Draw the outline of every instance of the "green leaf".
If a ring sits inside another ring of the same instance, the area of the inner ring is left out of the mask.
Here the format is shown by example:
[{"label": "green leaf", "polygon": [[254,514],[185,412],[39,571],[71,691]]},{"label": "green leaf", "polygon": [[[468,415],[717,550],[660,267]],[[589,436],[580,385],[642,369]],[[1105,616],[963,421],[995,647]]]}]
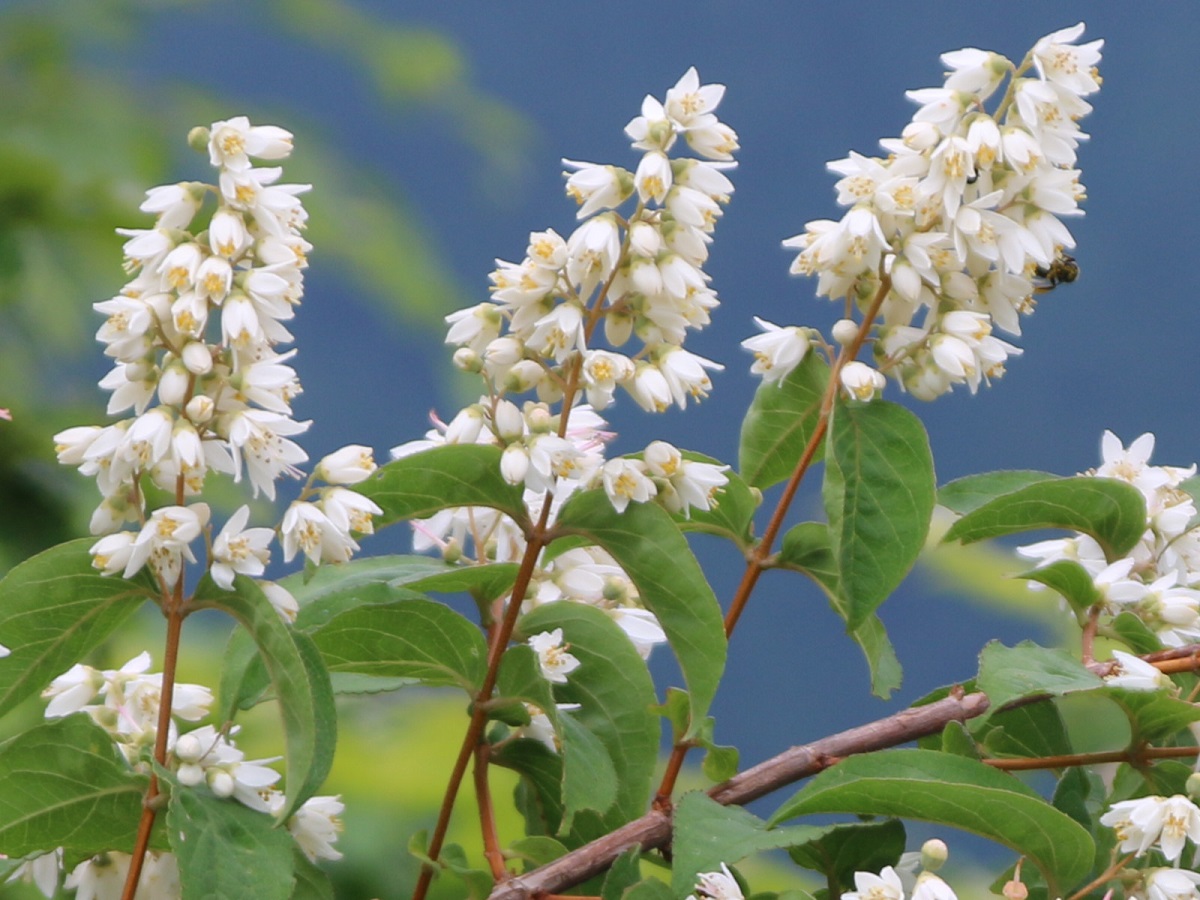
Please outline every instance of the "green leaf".
[{"label": "green leaf", "polygon": [[1027,704],[1001,711],[989,717],[980,732],[989,756],[1000,757],[1038,758],[1069,754],[1072,749],[1061,715],[1053,702]]},{"label": "green leaf", "polygon": [[1194,704],[1168,695],[1162,691],[1136,691],[1113,686],[1106,686],[1099,691],[1117,704],[1128,717],[1132,730],[1131,745],[1164,740],[1187,728],[1191,724],[1200,720],[1200,708]]},{"label": "green leaf", "polygon": [[617,793],[617,777],[613,761],[605,745],[569,713],[557,710],[550,684],[542,675],[536,654],[528,645],[510,647],[502,659],[497,685],[500,697],[504,699],[516,698],[539,707],[548,717],[561,743],[560,756],[562,763],[561,799],[562,805],[561,822],[555,834],[568,834],[579,811],[590,809],[601,815],[613,806]]},{"label": "green leaf", "polygon": [[522,486],[507,484],[500,472],[501,449],[497,447],[473,444],[458,444],[438,447],[395,460],[381,467],[367,480],[355,486],[355,490],[374,501],[384,512],[374,520],[377,528],[405,520],[426,517],[443,509],[457,507],[490,507],[507,514],[524,530],[529,527]]},{"label": "green leaf", "polygon": [[622,900],[674,900],[674,896],[667,884],[654,878],[647,878],[628,888],[622,896]]},{"label": "green leaf", "polygon": [[[820,407],[829,379],[829,368],[816,353],[809,353],[801,364],[780,383],[760,383],[742,425],[739,449],[739,472],[748,484],[759,489],[765,489],[790,477],[818,426]],[[819,446],[812,460],[818,462],[823,451]]]},{"label": "green leaf", "polygon": [[733,777],[738,772],[739,752],[736,747],[712,745],[708,748],[702,761],[702,770],[706,778],[715,783],[723,782]]},{"label": "green leaf", "polygon": [[310,860],[297,846],[293,845],[293,866],[295,882],[290,900],[335,900],[333,886],[328,876]]},{"label": "green leaf", "polygon": [[519,839],[510,844],[508,854],[524,861],[527,872],[551,862],[566,854],[568,850],[561,842],[546,836],[537,835]]},{"label": "green leaf", "polygon": [[115,748],[111,736],[81,713],[34,727],[0,745],[0,852],[13,858],[62,846],[67,853],[82,857],[108,850],[132,851],[149,778],[133,773]]},{"label": "green leaf", "polygon": [[530,635],[561,628],[572,653],[581,663],[569,676],[567,684],[555,687],[555,695],[560,701],[580,703],[582,708],[570,715],[603,743],[615,769],[617,780],[617,801],[605,819],[613,828],[643,814],[648,804],[657,760],[660,727],[653,708],[656,700],[653,683],[644,662],[624,632],[603,611],[567,600],[542,605],[519,619],[521,634]]},{"label": "green leaf", "polygon": [[196,607],[222,609],[235,618],[253,637],[269,675],[279,704],[285,739],[285,756],[288,775],[286,802],[277,817],[283,822],[319,788],[329,771],[336,742],[336,714],[328,671],[311,639],[305,634],[294,631],[283,622],[256,582],[244,576],[236,576],[233,591],[223,591],[206,575],[197,588],[193,600]]},{"label": "green leaf", "polygon": [[817,838],[825,829],[808,826],[769,829],[763,821],[741,807],[721,805],[702,792],[689,792],[682,796],[675,808],[673,839],[672,891],[677,896],[683,896],[694,887],[698,873],[718,871],[722,863],[732,865],[752,853],[798,845]]},{"label": "green leaf", "polygon": [[1010,649],[994,640],[982,650],[977,688],[987,694],[990,701],[990,710],[998,710],[1011,701],[1019,698],[1037,696],[1058,696],[1067,692],[1094,689],[1104,682],[1065,650],[1041,647],[1027,640]]},{"label": "green leaf", "polygon": [[915,562],[925,542],[935,499],[933,463],[927,437],[919,419],[902,407],[882,400],[866,404],[837,403],[829,431],[823,498],[830,525],[831,548],[838,573],[838,583],[849,629],[858,629],[898,585]]},{"label": "green leaf", "polygon": [[102,642],[147,601],[157,597],[149,575],[143,572],[132,580],[102,576],[93,568],[90,550],[96,539],[88,538],[59,545],[34,556],[10,570],[0,582],[0,643],[12,651],[0,661],[0,716],[24,700],[36,694]]},{"label": "green leaf", "polygon": [[890,819],[885,821],[832,827],[813,840],[787,850],[791,859],[801,866],[821,873],[829,888],[829,896],[835,896],[854,885],[854,873],[858,871],[879,872],[883,867],[896,865],[905,848],[906,832],[900,820]]},{"label": "green leaf", "polygon": [[655,613],[679,662],[690,696],[694,730],[711,703],[724,668],[727,647],[721,610],[704,574],[679,529],[665,510],[654,504],[630,504],[622,514],[616,512],[602,489],[575,494],[561,509],[554,528],[564,534],[582,534],[609,552],[636,585],[642,604]]},{"label": "green leaf", "polygon": [[1109,561],[1122,557],[1139,541],[1146,528],[1146,508],[1142,493],[1130,484],[1113,479],[1080,476],[1039,482],[998,497],[969,512],[951,526],[942,540],[969,543],[992,537],[1050,528],[1084,532],[1099,541]]},{"label": "green leaf", "polygon": [[172,789],[167,811],[167,822],[173,850],[178,860],[183,900],[232,897],[253,897],[257,900],[288,900],[293,896],[295,843],[286,829],[275,827],[271,816],[251,809],[231,799],[219,799],[202,789],[187,789],[175,783]]},{"label": "green leaf", "polygon": [[1060,479],[1058,475],[1032,470],[1006,470],[967,476],[950,482],[939,489],[937,499],[939,504],[961,515],[968,513],[998,497],[1011,493],[1036,483]]},{"label": "green leaf", "polygon": [[1158,637],[1145,623],[1141,618],[1128,611],[1123,611],[1117,615],[1112,624],[1113,631],[1129,648],[1135,654],[1142,655],[1154,652],[1162,649],[1162,644]]},{"label": "green leaf", "polygon": [[331,673],[350,672],[376,676],[414,678],[429,686],[458,686],[473,695],[482,681],[486,668],[486,644],[478,628],[463,616],[441,603],[425,599],[408,599],[384,605],[364,606],[339,614],[311,635]]},{"label": "green leaf", "polygon": [[1015,577],[1043,584],[1060,594],[1077,614],[1104,600],[1090,574],[1077,562],[1070,560],[1059,560],[1051,564],[1022,573]]},{"label": "green leaf", "polygon": [[[845,620],[848,614],[838,587],[838,577],[836,563],[833,557],[828,527],[821,523],[808,522],[798,524],[785,533],[777,559],[780,566],[802,572],[807,575],[823,589],[833,609]],[[858,643],[868,664],[871,676],[872,693],[885,700],[902,684],[902,669],[882,621],[873,613],[857,628],[849,631],[850,636]]]},{"label": "green leaf", "polygon": [[604,879],[601,892],[601,900],[623,900],[626,890],[635,884],[641,879],[640,868],[641,847],[633,846],[618,856],[610,867]]},{"label": "green leaf", "polygon": [[1053,888],[1053,896],[1062,896],[1091,870],[1094,846],[1088,832],[1019,781],[980,762],[958,756],[927,750],[894,750],[854,756],[817,775],[779,809],[769,822],[773,823],[813,813],[840,813],[899,816],[949,825],[990,838],[1027,857],[1041,870]]},{"label": "green leaf", "polygon": [[[761,493],[751,489],[741,477],[730,471],[726,471],[727,483],[718,495],[709,510],[691,509],[687,517],[677,513],[673,516],[681,530],[711,534],[728,539],[744,551],[753,544],[753,519],[761,500]],[[721,465],[719,460],[695,452],[683,451],[684,459],[711,464]]]}]

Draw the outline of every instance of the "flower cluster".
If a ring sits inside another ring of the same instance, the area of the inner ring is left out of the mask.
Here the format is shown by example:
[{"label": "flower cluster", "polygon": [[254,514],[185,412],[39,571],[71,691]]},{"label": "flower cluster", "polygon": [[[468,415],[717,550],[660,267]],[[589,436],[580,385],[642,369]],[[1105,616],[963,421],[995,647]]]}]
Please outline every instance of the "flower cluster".
[{"label": "flower cluster", "polygon": [[[619,387],[646,411],[657,412],[707,396],[712,385],[707,372],[721,367],[683,348],[688,331],[706,326],[718,301],[703,270],[715,225],[733,188],[725,173],[737,148],[737,135],[714,114],[725,88],[703,84],[690,68],[661,101],[648,96],[625,131],[641,157],[634,172],[614,165],[567,161],[567,193],[578,202],[581,224],[566,238],[551,230],[531,233],[525,257],[519,264],[500,260],[491,276],[491,300],[449,315],[447,343],[458,347],[453,358],[460,369],[482,376],[487,393],[445,423],[437,420],[425,439],[392,449],[395,458],[445,444],[478,443],[502,447],[501,474],[510,483],[524,486],[526,504],[535,519],[549,502],[550,522],[567,498],[580,489],[603,488],[617,511],[654,500],[677,514],[712,508],[727,467],[689,459],[669,444],[654,441],[641,455],[605,461],[604,448],[612,436],[599,412],[613,403]],[[665,636],[652,614],[641,608],[635,587],[609,554],[593,546],[564,553],[537,569],[527,606],[568,598],[597,606],[611,613],[644,655]],[[448,561],[461,561],[469,538],[479,562],[518,560],[526,548],[525,536],[507,516],[488,508],[450,509],[415,524],[417,551],[437,547]],[[671,156],[682,142],[700,158]],[[629,200],[635,206],[626,217],[616,211]],[[513,400],[530,391],[537,399]]]},{"label": "flower cluster", "polygon": [[[186,789],[203,784],[214,796],[233,799],[256,811],[276,816],[283,808],[285,795],[274,787],[282,775],[267,765],[280,758],[248,760],[233,742],[237,727],[224,734],[208,724],[179,735],[177,721],[196,723],[207,716],[214,697],[207,687],[178,683],[174,684],[167,747],[168,768],[174,770],[179,784]],[[162,674],[149,672],[150,656],[144,652],[115,670],[99,670],[79,663],[53,681],[42,696],[49,701],[45,714],[50,719],[82,712],[107,731],[131,766],[147,773],[160,716]],[[333,846],[341,829],[342,803],[338,797],[320,796],[308,799],[288,820],[287,827],[300,848],[312,861],[342,857]],[[120,897],[130,862],[128,853],[110,852],[80,862],[66,878],[63,887],[77,889],[79,897]],[[173,854],[155,852],[147,855],[138,896],[179,897],[178,867]],[[48,898],[55,893],[62,861],[60,852],[39,855],[14,871],[14,877],[33,881]]]},{"label": "flower cluster", "polygon": [[[209,471],[248,478],[254,491],[275,499],[275,482],[282,474],[298,478],[307,455],[292,439],[311,423],[293,420],[291,402],[302,390],[295,371],[288,363],[296,351],[278,352],[277,346],[293,339],[286,326],[301,299],[309,243],[301,236],[307,217],[299,197],[309,186],[280,183],[281,167],[256,167],[251,160],[280,160],[291,154],[292,134],[274,126],[253,126],[242,116],[193,131],[192,141],[204,144],[217,173],[216,184],[186,183],[151,188],[140,210],[157,215],[153,229],[123,229],[126,270],[134,275],[117,296],[93,305],[108,318],[96,334],[115,365],[99,384],[111,393],[108,414],[134,413],[113,425],[72,427],[55,436],[58,460],[96,478],[103,499],[91,518],[91,533],[103,536],[92,549],[97,569],[129,578],[148,564],[167,588],[179,581],[183,562],[197,561],[189,545],[209,527],[209,506],[185,500],[200,494]],[[330,488],[317,501],[294,504],[281,535],[288,560],[300,549],[316,562],[346,560],[357,547],[350,532],[369,532],[375,505],[341,488]],[[212,578],[228,590],[235,574],[261,576],[269,560],[270,529],[245,529],[249,513],[245,506],[230,519],[213,545]],[[349,447],[325,459],[317,470],[333,484],[353,484],[375,468],[364,447]],[[175,498],[175,504],[147,511],[145,479]],[[209,194],[217,208],[206,218],[199,215]],[[139,531],[121,531],[126,522],[137,522]]]},{"label": "flower cluster", "polygon": [[1197,472],[1195,464],[1187,468],[1149,465],[1155,436],[1144,433],[1126,449],[1115,435],[1106,431],[1102,440],[1102,465],[1083,474],[1121,480],[1140,490],[1146,502],[1147,518],[1144,536],[1126,557],[1110,562],[1096,539],[1084,534],[1039,542],[1018,548],[1020,555],[1036,560],[1039,568],[1065,559],[1079,564],[1090,574],[1101,599],[1101,612],[1111,618],[1124,611],[1138,616],[1168,648],[1200,640],[1200,532],[1193,527],[1197,511],[1194,499],[1180,486]]},{"label": "flower cluster", "polygon": [[[817,277],[817,293],[868,310],[882,292],[875,327],[874,354],[877,370],[920,399],[933,399],[964,383],[974,393],[980,383],[1002,375],[1006,359],[1020,350],[992,334],[995,328],[1019,335],[1019,314],[1032,312],[1034,290],[1053,283],[1052,269],[1074,242],[1061,217],[1079,215],[1084,193],[1075,164],[1077,145],[1086,138],[1076,121],[1092,109],[1083,98],[1099,89],[1098,64],[1102,40],[1077,46],[1083,23],[1042,37],[1019,66],[997,53],[970,48],[944,54],[942,60],[950,70],[942,86],[908,92],[919,108],[899,138],[881,140],[886,159],[853,153],[828,165],[838,175],[837,202],[848,210],[840,219],[808,222],[804,233],[783,242],[799,252],[790,271]],[[800,360],[806,335],[760,322],[768,333],[745,343],[756,356],[755,371],[779,380]],[[876,392],[861,371],[845,371],[846,389],[861,398]],[[1008,77],[1008,87],[991,113],[985,104]]]},{"label": "flower cluster", "polygon": [[1168,797],[1152,796],[1117,802],[1100,819],[1101,824],[1113,828],[1119,843],[1118,850],[1122,853],[1134,853],[1140,857],[1156,845],[1168,862],[1178,863],[1187,840],[1200,844],[1200,809],[1188,798],[1182,795]]}]

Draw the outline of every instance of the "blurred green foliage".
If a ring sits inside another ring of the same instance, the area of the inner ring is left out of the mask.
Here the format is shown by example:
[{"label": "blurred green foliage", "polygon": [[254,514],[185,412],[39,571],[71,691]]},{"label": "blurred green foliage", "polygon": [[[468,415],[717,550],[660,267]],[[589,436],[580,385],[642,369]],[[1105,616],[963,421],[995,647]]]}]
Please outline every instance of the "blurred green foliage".
[{"label": "blurred green foliage", "polygon": [[15,420],[0,425],[0,572],[40,549],[86,533],[87,518],[98,499],[88,480],[56,465],[50,436],[69,425],[101,422],[103,401],[94,381],[106,370],[92,337],[101,320],[89,306],[114,294],[125,280],[119,267],[122,240],[113,229],[149,224],[137,209],[148,187],[205,175],[204,162],[184,145],[189,127],[244,113],[256,121],[280,123],[298,133],[298,149],[287,180],[320,185],[305,201],[312,217],[308,236],[319,249],[322,265],[354,282],[358,292],[407,328],[440,331],[444,313],[467,303],[397,185],[326,137],[332,129],[295,110],[268,105],[253,97],[222,96],[175,81],[169,71],[150,78],[138,64],[140,43],[163,18],[212,15],[235,29],[241,20],[268,20],[272,31],[295,43],[298,66],[315,57],[337,77],[360,78],[374,88],[380,118],[434,112],[456,140],[477,152],[482,183],[509,181],[520,169],[530,126],[526,119],[472,84],[468,62],[451,39],[429,30],[408,28],[340,0],[278,0],[246,5],[217,0],[179,4],[157,0],[40,0],[6,5],[0,12],[0,407],[10,408]]}]

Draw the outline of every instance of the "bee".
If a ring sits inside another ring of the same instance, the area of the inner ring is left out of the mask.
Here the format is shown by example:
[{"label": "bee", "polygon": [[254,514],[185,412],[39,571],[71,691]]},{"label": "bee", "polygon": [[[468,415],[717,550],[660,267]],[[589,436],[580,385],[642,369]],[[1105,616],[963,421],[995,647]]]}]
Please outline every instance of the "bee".
[{"label": "bee", "polygon": [[1079,276],[1081,270],[1073,257],[1059,250],[1055,259],[1047,267],[1039,266],[1034,269],[1034,292],[1043,293],[1049,291],[1061,284],[1074,282]]}]

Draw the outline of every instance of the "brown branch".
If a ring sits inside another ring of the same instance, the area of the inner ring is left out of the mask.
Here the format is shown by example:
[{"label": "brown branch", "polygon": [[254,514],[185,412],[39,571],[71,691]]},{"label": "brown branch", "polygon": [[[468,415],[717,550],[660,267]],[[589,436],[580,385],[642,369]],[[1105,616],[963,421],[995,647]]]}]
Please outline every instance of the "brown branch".
[{"label": "brown branch", "polygon": [[474,766],[474,785],[480,816],[484,847],[484,854],[489,863],[494,881],[502,881],[508,877],[504,856],[499,841],[488,780],[488,770],[490,747],[485,743],[480,743],[476,750]]},{"label": "brown branch", "polygon": [[986,764],[1000,770],[1011,771],[1023,771],[1071,767],[1118,762],[1138,763],[1153,759],[1161,759],[1195,757],[1200,751],[1200,747],[1167,747],[1163,748],[1145,747],[1138,750],[1124,749],[1122,750],[1060,755],[1034,758],[990,758],[981,760]]},{"label": "brown branch", "polygon": [[[978,716],[988,709],[988,700],[981,692],[963,696],[954,695],[928,705],[909,709],[873,722],[793,748],[739,774],[708,791],[711,798],[725,805],[745,804],[793,782],[821,771],[846,756],[894,747],[939,732],[951,721],[964,721]],[[517,876],[495,887],[488,900],[523,900],[555,894],[604,871],[623,852],[634,846],[647,850],[665,846],[671,835],[671,817],[661,810],[654,809],[642,817],[532,872]]]}]

